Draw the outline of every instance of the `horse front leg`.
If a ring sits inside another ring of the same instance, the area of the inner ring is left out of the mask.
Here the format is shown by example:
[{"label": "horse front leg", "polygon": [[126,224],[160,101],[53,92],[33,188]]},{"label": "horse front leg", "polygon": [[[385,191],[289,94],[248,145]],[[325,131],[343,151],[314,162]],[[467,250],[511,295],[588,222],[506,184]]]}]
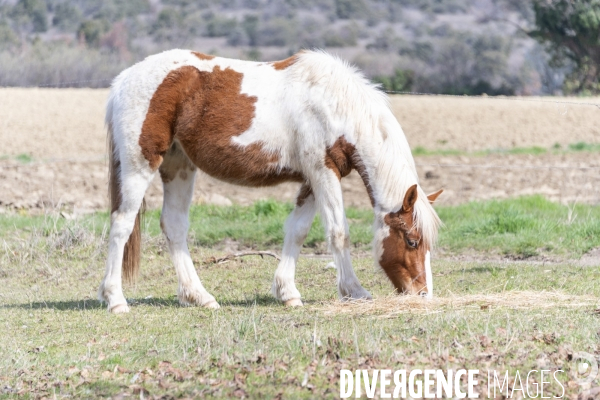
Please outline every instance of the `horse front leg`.
[{"label": "horse front leg", "polygon": [[204,288],[194,267],[187,243],[187,236],[189,228],[189,210],[192,200],[196,168],[188,161],[186,156],[175,146],[167,154],[160,168],[164,191],[163,207],[160,221],[160,225],[166,239],[173,264],[177,274],[179,283],[178,292],[178,298],[181,305],[196,305],[211,308],[219,308],[219,305],[213,296]]},{"label": "horse front leg", "polygon": [[333,256],[337,271],[337,278],[338,292],[340,299],[344,300],[355,299],[372,299],[371,294],[365,289],[361,285],[353,269],[350,254],[350,239],[349,230],[345,214],[340,180],[332,170],[327,169],[314,181],[320,183],[317,185],[313,185],[313,189],[316,201],[319,206],[329,246]]},{"label": "horse front leg", "polygon": [[313,222],[316,210],[315,199],[311,188],[306,182],[301,188],[297,197],[296,206],[288,218],[285,225],[285,234],[281,260],[276,270],[272,287],[272,293],[274,297],[283,302],[287,306],[302,306],[301,296],[295,285],[294,279],[295,275],[295,270],[299,253]]}]

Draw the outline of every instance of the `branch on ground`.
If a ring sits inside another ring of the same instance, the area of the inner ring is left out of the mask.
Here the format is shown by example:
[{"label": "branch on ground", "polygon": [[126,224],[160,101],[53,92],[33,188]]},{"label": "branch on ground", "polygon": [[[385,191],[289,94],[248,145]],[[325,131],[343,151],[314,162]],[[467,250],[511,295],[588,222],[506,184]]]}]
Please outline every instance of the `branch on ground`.
[{"label": "branch on ground", "polygon": [[236,258],[253,255],[259,255],[262,259],[265,256],[269,256],[273,257],[279,261],[282,259],[276,254],[272,252],[268,251],[244,251],[246,252],[231,253],[223,257],[218,258],[212,257],[208,258],[205,262],[207,264],[221,264],[227,262]]}]

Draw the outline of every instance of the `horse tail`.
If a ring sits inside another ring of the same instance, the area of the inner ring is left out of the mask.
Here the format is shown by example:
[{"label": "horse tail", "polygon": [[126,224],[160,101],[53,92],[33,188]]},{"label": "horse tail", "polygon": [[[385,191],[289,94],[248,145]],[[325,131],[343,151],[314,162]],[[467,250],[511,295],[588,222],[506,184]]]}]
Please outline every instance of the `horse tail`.
[{"label": "horse tail", "polygon": [[[107,136],[109,160],[109,185],[108,190],[111,213],[111,226],[112,224],[112,214],[120,208],[122,201],[122,193],[120,176],[121,168],[121,163],[119,157],[119,150],[113,136],[112,106],[112,95],[108,102],[107,109],[106,121],[108,128]],[[122,276],[125,281],[129,283],[134,283],[139,273],[141,249],[141,220],[146,206],[144,201],[136,217],[133,229],[124,247],[122,265]]]}]

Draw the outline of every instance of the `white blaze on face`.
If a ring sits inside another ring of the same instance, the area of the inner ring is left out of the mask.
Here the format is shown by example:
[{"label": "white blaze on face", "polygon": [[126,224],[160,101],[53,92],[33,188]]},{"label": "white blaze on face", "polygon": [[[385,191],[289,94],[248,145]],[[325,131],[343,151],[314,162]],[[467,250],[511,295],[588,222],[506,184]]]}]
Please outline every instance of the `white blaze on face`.
[{"label": "white blaze on face", "polygon": [[426,298],[432,298],[433,296],[433,288],[432,273],[430,261],[430,253],[428,250],[425,257],[425,268],[426,280],[427,294]]}]

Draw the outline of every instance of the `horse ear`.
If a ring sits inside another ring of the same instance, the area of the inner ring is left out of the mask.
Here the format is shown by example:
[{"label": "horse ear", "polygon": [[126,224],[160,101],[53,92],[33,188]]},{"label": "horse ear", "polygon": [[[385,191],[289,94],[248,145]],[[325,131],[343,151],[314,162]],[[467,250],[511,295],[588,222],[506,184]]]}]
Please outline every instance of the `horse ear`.
[{"label": "horse ear", "polygon": [[439,196],[443,191],[443,189],[441,189],[436,192],[428,195],[427,197],[431,205],[432,204],[433,204]]},{"label": "horse ear", "polygon": [[416,183],[408,189],[405,195],[405,197],[403,203],[402,211],[406,213],[411,212],[413,209],[414,204],[416,203],[418,195],[417,187]]}]

